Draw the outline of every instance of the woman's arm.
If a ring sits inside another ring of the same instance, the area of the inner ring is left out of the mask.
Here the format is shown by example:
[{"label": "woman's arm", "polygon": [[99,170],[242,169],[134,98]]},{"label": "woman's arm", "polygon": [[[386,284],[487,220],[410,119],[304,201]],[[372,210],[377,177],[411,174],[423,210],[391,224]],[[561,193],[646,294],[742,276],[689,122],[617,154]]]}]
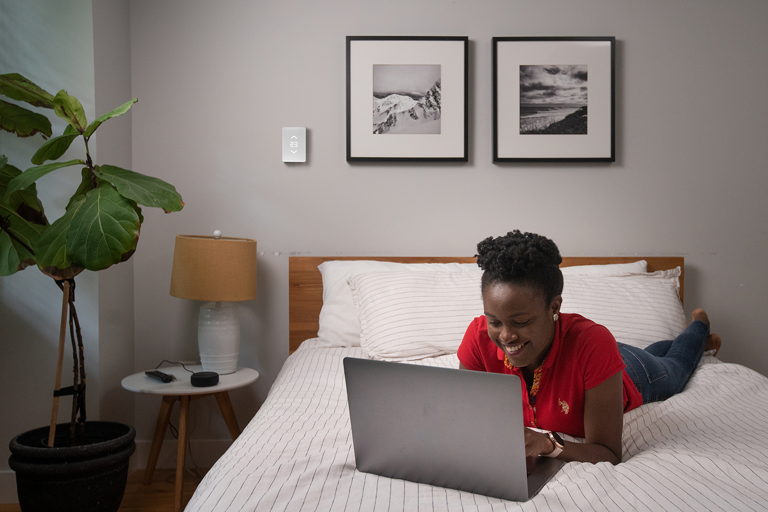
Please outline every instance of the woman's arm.
[{"label": "woman's arm", "polygon": [[[623,422],[623,399],[622,372],[621,370],[595,387],[586,391],[584,417],[585,443],[565,442],[563,451],[557,458],[568,461],[596,462],[607,461],[617,465],[621,460],[622,445],[621,441]],[[525,428],[526,455],[531,456],[543,455],[550,452],[554,447],[547,435]]]}]

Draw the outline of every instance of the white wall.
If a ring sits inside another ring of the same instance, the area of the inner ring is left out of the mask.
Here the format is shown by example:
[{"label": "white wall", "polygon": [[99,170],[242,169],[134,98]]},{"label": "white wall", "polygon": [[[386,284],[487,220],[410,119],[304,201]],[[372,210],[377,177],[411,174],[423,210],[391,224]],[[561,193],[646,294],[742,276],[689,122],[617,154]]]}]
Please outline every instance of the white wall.
[{"label": "white wall", "polygon": [[[259,240],[259,299],[242,307],[244,344],[241,362],[263,372],[255,392],[241,391],[234,398],[241,422],[247,421],[266,392],[287,353],[287,259],[290,254],[339,255],[473,255],[478,240],[518,228],[552,236],[564,255],[683,255],[687,263],[687,307],[704,306],[726,342],[721,356],[768,374],[768,359],[762,339],[763,292],[768,284],[763,262],[768,258],[765,121],[768,111],[765,100],[768,3],[761,2],[586,0],[514,1],[393,0],[387,3],[353,0],[318,2],[294,0],[164,1],[138,0],[131,3],[131,92],[140,99],[133,118],[133,163],[136,169],[163,177],[177,186],[188,205],[177,215],[148,214],[135,264],[136,364],[143,369],[166,357],[194,357],[195,305],[167,295],[174,235],[180,233],[204,234],[218,228],[231,235],[253,237]],[[491,160],[491,37],[513,35],[614,35],[617,39],[617,161],[613,164],[493,164]],[[470,163],[349,165],[345,160],[345,35],[466,35],[470,37]],[[288,166],[280,162],[281,126],[306,126],[310,129],[309,164]],[[227,438],[222,421],[198,410],[197,438]],[[149,438],[157,402],[138,398],[136,422],[141,437]]]},{"label": "white wall", "polygon": [[[12,502],[16,495],[13,474],[8,468],[8,441],[21,432],[48,424],[49,420],[57,351],[61,301],[61,293],[52,280],[32,267],[12,276],[0,278],[0,342],[3,352],[0,362],[3,407],[4,413],[0,426],[0,503]],[[81,99],[88,117],[93,119],[94,103],[93,38],[90,0],[59,2],[44,0],[3,0],[0,4],[0,73],[19,72],[54,94],[62,87]],[[88,398],[87,409],[92,418],[99,417],[98,324],[98,280],[95,274],[86,271],[77,278],[76,301],[86,349]],[[74,167],[57,171],[38,181],[38,193],[45,206],[48,219],[53,221],[63,213],[68,199],[80,182],[80,168]],[[9,155],[9,161],[21,169],[31,168],[30,158],[44,140],[39,136],[21,139],[2,131],[0,135],[0,153]],[[71,385],[71,362],[67,347],[62,385]],[[61,398],[59,421],[68,421],[71,399]],[[53,133],[60,134],[66,124],[50,111],[42,109],[53,121]],[[64,158],[83,158],[82,147],[73,146]]]}]

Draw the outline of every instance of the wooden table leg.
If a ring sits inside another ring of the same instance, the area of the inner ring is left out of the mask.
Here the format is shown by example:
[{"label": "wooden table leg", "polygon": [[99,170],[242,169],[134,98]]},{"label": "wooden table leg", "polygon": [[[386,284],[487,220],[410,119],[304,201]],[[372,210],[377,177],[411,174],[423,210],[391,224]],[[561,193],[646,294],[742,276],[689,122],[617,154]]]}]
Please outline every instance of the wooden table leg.
[{"label": "wooden table leg", "polygon": [[234,440],[240,435],[240,430],[232,405],[228,392],[224,391],[225,392],[214,393],[220,410],[233,440]]},{"label": "wooden table leg", "polygon": [[174,511],[181,511],[183,498],[182,494],[183,488],[183,480],[185,461],[185,455],[187,432],[187,428],[190,398],[190,395],[182,395],[180,398],[180,406],[177,453],[174,500]]},{"label": "wooden table leg", "polygon": [[174,396],[164,396],[161,403],[161,407],[158,416],[156,426],[144,477],[144,484],[148,484],[151,482],[163,441],[165,433],[169,424],[169,420],[173,405],[178,397]]}]

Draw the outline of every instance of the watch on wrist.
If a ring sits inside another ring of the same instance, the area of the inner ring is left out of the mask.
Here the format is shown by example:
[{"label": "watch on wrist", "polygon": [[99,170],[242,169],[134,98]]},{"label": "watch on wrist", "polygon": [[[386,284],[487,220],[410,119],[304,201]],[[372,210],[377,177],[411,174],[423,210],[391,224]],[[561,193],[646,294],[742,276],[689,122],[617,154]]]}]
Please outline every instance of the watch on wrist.
[{"label": "watch on wrist", "polygon": [[560,455],[564,448],[564,441],[560,435],[556,432],[551,431],[547,431],[546,434],[549,439],[553,445],[553,449],[551,452],[541,455],[547,457],[554,458]]}]

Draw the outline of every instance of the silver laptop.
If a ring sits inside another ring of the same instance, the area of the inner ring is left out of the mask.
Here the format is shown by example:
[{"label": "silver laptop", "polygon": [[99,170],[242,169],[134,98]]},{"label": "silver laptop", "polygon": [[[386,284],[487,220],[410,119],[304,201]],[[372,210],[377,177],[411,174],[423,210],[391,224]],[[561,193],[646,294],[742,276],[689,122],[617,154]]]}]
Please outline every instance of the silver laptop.
[{"label": "silver laptop", "polygon": [[524,501],[534,496],[562,465],[562,461],[544,457],[529,458],[526,465],[520,380],[517,376],[360,359],[347,357],[343,360],[356,464],[357,470],[383,476],[455,489],[515,501]]}]

